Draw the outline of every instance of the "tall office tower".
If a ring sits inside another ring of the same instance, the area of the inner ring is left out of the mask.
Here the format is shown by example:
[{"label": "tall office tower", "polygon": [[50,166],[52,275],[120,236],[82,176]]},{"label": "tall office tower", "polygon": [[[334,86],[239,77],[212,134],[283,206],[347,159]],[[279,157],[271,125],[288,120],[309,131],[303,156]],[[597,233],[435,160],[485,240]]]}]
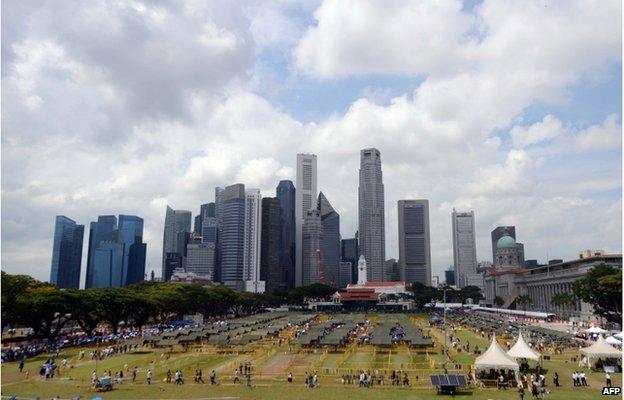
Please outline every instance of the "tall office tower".
[{"label": "tall office tower", "polygon": [[246,203],[245,188],[244,184],[235,184],[225,188],[223,199],[222,213],[221,216],[223,222],[219,235],[219,243],[221,255],[221,282],[232,289],[239,290],[244,289],[243,278],[244,239],[245,233],[245,207]]},{"label": "tall office tower", "polygon": [[216,186],[215,191],[215,217],[217,220],[217,236],[216,255],[215,278],[215,282],[222,282],[221,272],[222,266],[222,247],[220,242],[222,233],[223,221],[223,211],[224,203],[225,189]]},{"label": "tall office tower", "polygon": [[456,282],[455,277],[455,271],[454,266],[450,266],[452,267],[445,271],[445,283],[450,286],[454,286]]},{"label": "tall office tower", "polygon": [[497,247],[496,245],[498,240],[502,237],[506,235],[511,236],[515,241],[516,235],[515,226],[498,226],[491,232],[492,250],[492,260],[493,264],[496,264],[496,251]]},{"label": "tall office tower", "polygon": [[95,287],[95,267],[94,263],[95,257],[95,252],[101,241],[109,241],[113,239],[113,235],[117,228],[117,217],[113,215],[106,215],[104,216],[99,216],[97,222],[90,222],[90,230],[88,248],[87,268],[85,288],[90,288]]},{"label": "tall office tower", "polygon": [[204,243],[196,239],[187,244],[186,268],[185,267],[186,272],[190,272],[207,277],[212,281],[214,280],[215,254],[215,242]]},{"label": "tall office tower", "polygon": [[430,244],[429,213],[428,200],[398,200],[398,207],[399,247],[399,261],[401,268],[401,280],[411,283],[415,282],[419,282],[427,286],[431,286],[431,267]]},{"label": "tall office tower", "polygon": [[384,189],[381,165],[380,152],[374,148],[361,150],[361,158],[359,176],[359,203],[358,207],[359,221],[359,254],[364,256],[367,263],[367,280],[372,281],[383,281],[384,277],[383,270],[383,265],[385,261],[385,229],[384,206]]},{"label": "tall office tower", "polygon": [[162,274],[165,278],[165,261],[167,253],[177,252],[179,247],[177,241],[179,232],[191,232],[191,212],[184,210],[174,210],[169,206],[167,206],[165,219],[163,241],[163,265]]},{"label": "tall office tower", "polygon": [[466,212],[458,212],[453,208],[452,217],[452,234],[454,262],[455,280],[456,283],[459,288],[467,287],[468,277],[477,273],[477,265],[475,232],[474,211]]},{"label": "tall office tower", "polygon": [[217,218],[208,216],[204,219],[202,223],[202,229],[201,227],[202,235],[202,243],[212,243],[216,245],[218,239],[218,235]]},{"label": "tall office tower", "polygon": [[281,231],[280,220],[280,201],[276,198],[262,198],[261,240],[260,272],[261,280],[266,281],[266,291],[271,292],[275,289],[287,289],[287,276],[284,272],[283,267],[279,262],[280,242],[280,235]]},{"label": "tall office tower", "polygon": [[280,228],[281,226],[280,239],[279,264],[283,274],[282,281],[285,282],[289,290],[294,288],[296,257],[295,245],[296,241],[295,212],[295,198],[296,190],[292,181],[288,180],[283,180],[279,182],[276,191],[276,195],[280,204]]},{"label": "tall office tower", "polygon": [[199,236],[202,236],[202,230],[201,232],[203,220],[208,217],[215,217],[215,203],[205,203],[200,206],[200,213],[195,216],[194,223],[194,233]]},{"label": "tall office tower", "polygon": [[245,291],[256,293],[263,293],[265,290],[265,283],[260,277],[260,262],[261,240],[261,215],[262,197],[259,189],[249,189],[245,191],[245,197],[244,248],[243,269],[245,285]]},{"label": "tall office tower", "polygon": [[143,243],[143,234],[144,220],[139,217],[131,215],[119,215],[119,222],[120,239],[123,243],[123,258],[122,279],[121,286],[124,287],[131,284],[143,281],[145,277],[146,247],[146,243]]},{"label": "tall office tower", "polygon": [[71,288],[78,289],[80,285],[80,278],[82,253],[84,230],[84,225],[78,225],[71,219],[60,215],[56,216],[52,257],[51,265],[50,282],[56,285],[60,288]]},{"label": "tall office tower", "polygon": [[338,287],[340,279],[341,246],[340,227],[340,219],[339,215],[333,208],[323,193],[321,191],[319,194],[317,207],[320,212],[323,238],[321,244],[321,249],[325,270],[325,282],[331,286]]},{"label": "tall office tower", "polygon": [[341,242],[341,258],[342,262],[347,262],[351,263],[351,283],[355,284],[357,280],[357,274],[358,252],[358,233],[356,232],[355,238],[343,239]]},{"label": "tall office tower", "polygon": [[352,283],[352,271],[351,262],[340,262],[339,273],[339,278],[337,282],[337,288],[345,288],[348,284]]},{"label": "tall office tower", "polygon": [[184,262],[183,257],[179,252],[166,253],[165,265],[165,269],[163,277],[163,281],[168,281],[170,280],[174,270],[180,268],[184,268]]},{"label": "tall office tower", "polygon": [[321,249],[321,245],[323,238],[320,210],[316,209],[310,209],[307,212],[302,225],[302,284],[303,286],[315,283],[327,283],[326,276],[323,276],[323,255]]},{"label": "tall office tower", "polygon": [[386,281],[395,282],[401,280],[401,271],[400,266],[396,259],[392,258],[384,262],[384,272]]},{"label": "tall office tower", "polygon": [[295,278],[295,286],[302,286],[303,282],[303,257],[302,234],[303,224],[309,210],[315,207],[314,202],[317,196],[317,157],[313,154],[297,154],[296,199],[295,203],[296,235],[296,243],[295,247],[296,253]]},{"label": "tall office tower", "polygon": [[139,217],[130,215],[119,215],[119,226],[115,216],[99,216],[97,222],[91,222],[91,236],[89,240],[89,257],[91,261],[91,271],[88,275],[87,288],[98,287],[123,287],[144,280],[146,251],[146,244],[142,242],[143,228],[143,219]]}]

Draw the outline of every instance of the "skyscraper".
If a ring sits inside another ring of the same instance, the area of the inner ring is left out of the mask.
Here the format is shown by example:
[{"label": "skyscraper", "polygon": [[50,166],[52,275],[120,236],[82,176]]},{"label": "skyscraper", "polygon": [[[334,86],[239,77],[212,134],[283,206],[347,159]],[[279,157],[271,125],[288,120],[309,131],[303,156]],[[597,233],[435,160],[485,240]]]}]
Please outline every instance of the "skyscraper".
[{"label": "skyscraper", "polygon": [[326,282],[322,269],[322,258],[321,245],[323,238],[320,210],[314,208],[307,211],[302,226],[302,285],[308,285],[321,282]]},{"label": "skyscraper", "polygon": [[203,220],[201,229],[202,233],[202,243],[212,243],[216,246],[218,238],[217,218],[208,216]]},{"label": "skyscraper", "polygon": [[207,276],[212,281],[214,281],[215,253],[215,243],[213,242],[203,243],[198,240],[194,240],[187,244],[186,269],[185,267],[186,272],[191,272],[198,275]]},{"label": "skyscraper", "polygon": [[223,224],[223,211],[224,203],[225,189],[219,187],[215,187],[215,217],[217,221],[217,231],[216,254],[215,277],[215,281],[222,282],[221,272],[222,264],[222,252],[221,239]]},{"label": "skyscraper", "polygon": [[143,243],[143,232],[144,222],[142,218],[131,215],[119,215],[119,223],[120,239],[123,244],[123,261],[121,286],[124,287],[128,285],[145,280],[146,243]]},{"label": "skyscraper", "polygon": [[162,271],[163,279],[165,276],[165,260],[167,256],[167,253],[171,253],[178,252],[178,233],[183,232],[191,232],[191,212],[184,210],[174,210],[169,206],[167,206],[164,228],[163,243],[163,267]]},{"label": "skyscraper", "polygon": [[491,232],[492,250],[492,260],[493,264],[496,264],[496,250],[497,246],[496,245],[498,240],[502,237],[506,235],[511,236],[515,241],[516,235],[515,226],[498,226]]},{"label": "skyscraper", "polygon": [[97,222],[90,222],[90,230],[88,248],[87,268],[85,288],[90,288],[95,287],[95,252],[101,241],[109,241],[113,240],[113,235],[117,228],[117,217],[113,215],[105,215],[103,216],[99,216]]},{"label": "skyscraper", "polygon": [[399,261],[401,269],[401,279],[410,283],[419,282],[427,286],[431,286],[431,267],[429,217],[428,200],[398,200],[399,254]]},{"label": "skyscraper", "polygon": [[459,288],[467,287],[468,276],[476,274],[477,268],[476,245],[475,232],[474,211],[466,212],[458,212],[453,208],[452,217],[452,233],[454,264],[455,278],[454,280]]},{"label": "skyscraper", "polygon": [[359,253],[364,256],[367,263],[367,280],[372,281],[384,281],[383,265],[385,261],[385,228],[384,205],[384,189],[381,166],[380,151],[374,148],[361,150],[361,156],[359,176],[359,203],[358,207],[359,221]]},{"label": "skyscraper", "polygon": [[333,208],[322,192],[320,192],[318,198],[318,203],[317,207],[320,212],[322,229],[322,235],[321,250],[324,264],[325,274],[325,283],[338,287],[340,279],[341,246],[340,229],[340,219],[339,215]]},{"label": "skyscraper", "polygon": [[276,197],[278,198],[280,206],[280,221],[279,264],[283,274],[281,281],[286,282],[286,288],[290,289],[294,288],[296,257],[296,252],[295,248],[296,238],[295,213],[295,198],[296,190],[291,180],[283,180],[279,182],[276,191]]},{"label": "skyscraper", "polygon": [[245,191],[245,209],[244,232],[244,244],[243,271],[246,291],[256,293],[263,293],[265,290],[265,282],[261,280],[260,275],[261,225],[261,194],[259,189],[249,189]]},{"label": "skyscraper", "polygon": [[119,226],[115,216],[99,216],[97,222],[92,222],[89,244],[90,271],[87,275],[87,288],[98,287],[123,287],[144,280],[145,271],[146,245],[142,240],[143,230],[143,218],[131,215],[119,215]]},{"label": "skyscraper", "polygon": [[56,216],[54,237],[51,266],[50,282],[56,285],[60,288],[71,288],[78,289],[80,285],[80,278],[82,253],[84,230],[84,225],[78,225],[71,219],[60,215]]},{"label": "skyscraper", "polygon": [[201,205],[199,214],[195,216],[194,221],[194,230],[195,234],[201,236],[202,234],[202,224],[204,219],[208,217],[215,217],[215,203],[206,203]]},{"label": "skyscraper", "polygon": [[315,208],[314,202],[317,196],[317,157],[313,154],[297,154],[296,200],[295,205],[296,231],[296,247],[295,286],[301,286],[303,283],[303,248],[302,244],[303,238],[302,234],[303,224],[308,212],[311,208]]},{"label": "skyscraper", "polygon": [[232,289],[241,290],[244,288],[243,281],[243,269],[245,222],[245,207],[246,203],[245,188],[244,184],[235,184],[225,188],[223,195],[223,203],[221,215],[222,221],[222,227],[220,230],[219,241],[221,256],[221,282]]},{"label": "skyscraper", "polygon": [[351,264],[351,283],[356,283],[357,279],[357,265],[359,256],[358,255],[358,233],[356,232],[355,238],[345,239],[341,240],[341,258],[342,262],[347,262]]},{"label": "skyscraper", "polygon": [[261,245],[260,267],[261,273],[261,280],[266,281],[266,292],[272,292],[275,288],[287,289],[288,284],[283,266],[279,263],[280,243],[280,235],[281,231],[280,226],[280,201],[276,198],[262,198]]}]

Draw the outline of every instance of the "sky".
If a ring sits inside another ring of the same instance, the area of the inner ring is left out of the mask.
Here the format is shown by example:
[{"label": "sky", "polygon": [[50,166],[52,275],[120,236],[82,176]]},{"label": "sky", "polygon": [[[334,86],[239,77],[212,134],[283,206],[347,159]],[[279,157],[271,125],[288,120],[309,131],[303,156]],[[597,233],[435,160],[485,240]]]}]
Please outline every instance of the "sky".
[{"label": "sky", "polygon": [[366,0],[282,1],[38,1],[10,0],[2,1],[1,267],[9,273],[26,273],[44,281],[49,279],[55,215],[65,215],[85,225],[82,282],[85,276],[89,222],[104,214],[135,214],[144,218],[148,273],[153,269],[160,276],[165,205],[198,213],[200,204],[214,200],[214,187],[238,183],[261,189],[263,196],[274,196],[279,179],[295,179],[296,153],[307,152],[318,155],[318,186],[340,215],[342,238],[352,237],[357,228],[357,191],[360,148],[375,147],[380,150],[385,188],[386,258],[398,258],[397,199],[429,199],[430,209],[432,272],[440,276],[452,264],[451,209],[475,211],[478,260],[491,260],[490,230],[499,225],[516,225],[517,240],[524,243],[526,259],[574,259],[582,249],[602,249],[620,253],[622,244],[622,96],[622,9],[618,0],[370,1]]}]

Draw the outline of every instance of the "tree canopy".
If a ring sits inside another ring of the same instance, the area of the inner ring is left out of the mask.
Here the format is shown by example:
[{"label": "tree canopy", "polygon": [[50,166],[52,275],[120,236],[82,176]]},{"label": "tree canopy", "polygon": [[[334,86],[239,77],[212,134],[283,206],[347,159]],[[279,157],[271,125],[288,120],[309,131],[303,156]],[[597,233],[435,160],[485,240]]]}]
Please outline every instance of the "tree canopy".
[{"label": "tree canopy", "polygon": [[603,264],[599,264],[591,269],[583,278],[573,283],[573,290],[576,297],[592,305],[596,314],[611,322],[622,323],[622,270]]}]

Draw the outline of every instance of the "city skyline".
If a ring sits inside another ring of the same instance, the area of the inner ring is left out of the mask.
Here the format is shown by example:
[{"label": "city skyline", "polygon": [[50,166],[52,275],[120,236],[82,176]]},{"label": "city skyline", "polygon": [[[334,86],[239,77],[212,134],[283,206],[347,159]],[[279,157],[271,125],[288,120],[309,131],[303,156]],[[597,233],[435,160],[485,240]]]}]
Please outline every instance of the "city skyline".
[{"label": "city skyline", "polygon": [[[296,180],[296,154],[306,152],[318,156],[318,189],[325,193],[340,216],[342,238],[352,238],[357,228],[357,199],[359,150],[375,146],[382,153],[385,193],[386,259],[398,258],[397,200],[428,199],[430,205],[432,274],[440,276],[453,261],[450,210],[475,210],[477,260],[492,260],[490,232],[497,226],[515,225],[525,246],[525,259],[572,259],[585,247],[621,253],[621,4],[612,1],[593,8],[581,1],[552,4],[484,1],[432,6],[426,2],[416,11],[401,3],[383,6],[366,2],[359,23],[355,25],[348,1],[266,6],[217,5],[198,10],[162,2],[139,10],[121,2],[109,7],[58,2],[50,6],[4,4],[3,53],[2,240],[3,269],[10,273],[26,273],[43,280],[49,278],[55,215],[66,215],[85,227],[99,215],[138,214],[145,220],[143,241],[148,244],[146,273],[162,270],[162,232],[166,205],[197,212],[200,205],[214,201],[214,188],[238,182],[261,190],[262,196],[272,196],[280,179]],[[82,15],[94,12],[110,23],[101,36],[102,26],[85,24]],[[88,251],[85,237],[82,254],[84,267]],[[433,37],[444,38],[441,47],[429,40]],[[142,26],[145,32],[124,28]],[[165,56],[153,49],[167,48]],[[595,34],[583,34],[589,26]]]}]

